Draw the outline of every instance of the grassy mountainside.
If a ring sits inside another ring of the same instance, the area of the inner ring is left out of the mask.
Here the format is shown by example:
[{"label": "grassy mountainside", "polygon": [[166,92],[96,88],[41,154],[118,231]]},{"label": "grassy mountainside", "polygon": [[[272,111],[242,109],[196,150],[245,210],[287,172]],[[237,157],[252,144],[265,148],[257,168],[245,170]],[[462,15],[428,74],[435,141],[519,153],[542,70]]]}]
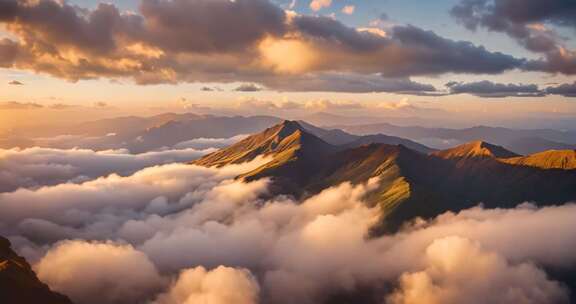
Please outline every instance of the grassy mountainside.
[{"label": "grassy mountainside", "polygon": [[481,141],[475,141],[462,145],[449,149],[436,152],[431,154],[441,158],[448,159],[456,159],[479,158],[508,158],[520,156],[518,154],[511,152],[500,146],[494,145]]},{"label": "grassy mountainside", "polygon": [[576,150],[550,150],[523,157],[515,157],[510,159],[502,160],[505,162],[510,164],[534,167],[544,169],[558,169],[571,170],[576,169]]},{"label": "grassy mountainside", "polygon": [[13,304],[71,304],[72,302],[65,296],[50,290],[48,286],[41,282],[31,268],[24,258],[17,255],[10,247],[10,243],[7,239],[0,237],[0,303]]}]

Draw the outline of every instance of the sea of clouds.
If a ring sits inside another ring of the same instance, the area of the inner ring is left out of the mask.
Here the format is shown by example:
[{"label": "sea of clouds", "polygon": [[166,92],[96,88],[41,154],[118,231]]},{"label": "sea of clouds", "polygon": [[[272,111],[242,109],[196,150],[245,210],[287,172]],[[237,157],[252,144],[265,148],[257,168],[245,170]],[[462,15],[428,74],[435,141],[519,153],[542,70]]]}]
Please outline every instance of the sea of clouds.
[{"label": "sea of clouds", "polygon": [[[548,269],[573,271],[576,265],[576,205],[538,208],[531,204],[523,204],[514,209],[484,209],[480,206],[457,213],[449,212],[429,220],[415,220],[396,233],[370,237],[370,229],[379,219],[379,207],[370,208],[363,201],[364,196],[378,186],[377,178],[360,185],[343,183],[301,201],[285,196],[269,197],[268,192],[269,179],[244,182],[234,177],[265,164],[267,159],[260,158],[248,163],[217,168],[206,168],[182,163],[203,154],[197,150],[166,151],[132,155],[115,151],[33,149],[4,151],[1,173],[22,184],[0,194],[0,234],[9,238],[17,251],[32,263],[40,279],[80,304],[146,303],[169,304],[183,303],[188,304],[325,303],[334,299],[353,298],[355,303],[424,304],[431,303],[568,303],[569,289],[556,278],[547,273]],[[61,166],[74,168],[70,174],[57,175]],[[44,171],[46,175],[31,175],[35,170]]]}]

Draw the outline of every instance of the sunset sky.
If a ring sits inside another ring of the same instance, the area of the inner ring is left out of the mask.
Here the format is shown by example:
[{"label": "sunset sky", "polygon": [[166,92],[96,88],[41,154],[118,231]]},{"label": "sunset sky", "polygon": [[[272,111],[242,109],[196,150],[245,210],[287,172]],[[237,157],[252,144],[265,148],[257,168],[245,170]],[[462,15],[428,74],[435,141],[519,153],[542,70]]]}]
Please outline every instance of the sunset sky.
[{"label": "sunset sky", "polygon": [[[499,1],[443,0],[436,1],[396,0],[306,0],[280,1],[254,0],[199,0],[195,1],[125,0],[106,2],[87,0],[63,1],[42,0],[34,1],[0,0],[0,114],[5,129],[42,116],[47,120],[97,118],[127,113],[145,115],[169,111],[223,112],[227,113],[295,115],[315,110],[357,115],[395,115],[396,108],[435,109],[472,118],[554,116],[564,117],[576,115],[576,25],[572,17],[576,8],[572,1]],[[428,115],[417,111],[408,114],[418,116]]]}]

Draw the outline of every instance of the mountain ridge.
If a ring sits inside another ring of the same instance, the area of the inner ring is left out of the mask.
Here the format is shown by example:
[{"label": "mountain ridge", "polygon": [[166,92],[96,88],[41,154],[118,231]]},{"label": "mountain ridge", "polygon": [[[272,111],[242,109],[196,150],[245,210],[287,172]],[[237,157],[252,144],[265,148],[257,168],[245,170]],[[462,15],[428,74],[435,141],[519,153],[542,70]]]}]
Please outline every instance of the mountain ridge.
[{"label": "mountain ridge", "polygon": [[253,135],[236,144],[208,155],[192,163],[204,166],[223,165],[251,160],[259,156],[269,156],[272,160],[253,171],[238,177],[248,181],[264,177],[272,178],[271,193],[292,195],[302,199],[343,182],[363,183],[374,177],[379,178],[378,188],[367,196],[367,203],[381,208],[381,228],[395,230],[406,221],[418,217],[430,218],[448,211],[458,211],[483,203],[488,207],[513,207],[526,201],[535,201],[543,205],[562,203],[576,198],[576,170],[547,170],[522,164],[508,163],[503,160],[519,156],[501,147],[481,141],[472,142],[458,148],[427,154],[420,153],[404,146],[372,143],[350,148],[339,148],[323,141],[295,122],[284,122],[261,133]]}]

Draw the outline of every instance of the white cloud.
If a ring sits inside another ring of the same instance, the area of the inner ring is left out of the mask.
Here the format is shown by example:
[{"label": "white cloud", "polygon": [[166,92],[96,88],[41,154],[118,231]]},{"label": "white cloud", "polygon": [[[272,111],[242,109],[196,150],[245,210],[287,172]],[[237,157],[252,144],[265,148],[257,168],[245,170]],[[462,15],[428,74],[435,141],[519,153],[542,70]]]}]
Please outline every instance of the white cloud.
[{"label": "white cloud", "polygon": [[67,295],[74,301],[80,303],[136,303],[153,295],[154,291],[160,289],[164,284],[163,280],[152,263],[148,259],[145,254],[136,250],[131,245],[120,245],[109,243],[93,243],[81,241],[65,241],[52,248],[37,265],[36,269],[40,279],[50,285],[52,289]]},{"label": "white cloud", "polygon": [[238,304],[258,304],[259,288],[257,281],[247,269],[237,269],[220,266],[213,270],[208,271],[202,266],[182,271],[176,281],[167,293],[160,295],[154,303],[157,304],[227,304],[231,303]]},{"label": "white cloud", "polygon": [[342,13],[349,15],[352,15],[353,14],[355,10],[355,6],[353,5],[347,5],[342,8]]},{"label": "white cloud", "polygon": [[181,142],[173,146],[173,148],[178,149],[196,149],[201,150],[213,148],[222,148],[233,144],[240,141],[250,135],[246,134],[242,134],[240,135],[234,136],[230,138],[199,138]]},{"label": "white cloud", "polygon": [[435,240],[426,250],[423,258],[425,267],[422,271],[402,274],[400,281],[400,288],[387,299],[390,304],[433,304],[438,303],[449,304],[466,303],[475,304],[490,303],[497,304],[520,303],[567,303],[566,291],[556,282],[550,280],[543,271],[530,263],[511,264],[504,258],[496,253],[484,251],[479,244],[466,239],[454,236]]},{"label": "white cloud", "polygon": [[124,150],[117,150],[95,151],[87,149],[61,149],[43,148],[13,149],[5,150],[0,148],[0,192],[13,191],[20,187],[29,188],[52,185],[68,182],[76,183],[115,173],[119,175],[128,175],[144,168],[163,164],[188,162],[213,151],[207,142],[202,149],[187,148],[176,150],[169,150],[150,152],[139,154],[131,154]]},{"label": "white cloud", "polygon": [[322,9],[323,8],[327,8],[331,6],[332,2],[332,0],[312,0],[309,5],[312,11],[318,11]]}]

